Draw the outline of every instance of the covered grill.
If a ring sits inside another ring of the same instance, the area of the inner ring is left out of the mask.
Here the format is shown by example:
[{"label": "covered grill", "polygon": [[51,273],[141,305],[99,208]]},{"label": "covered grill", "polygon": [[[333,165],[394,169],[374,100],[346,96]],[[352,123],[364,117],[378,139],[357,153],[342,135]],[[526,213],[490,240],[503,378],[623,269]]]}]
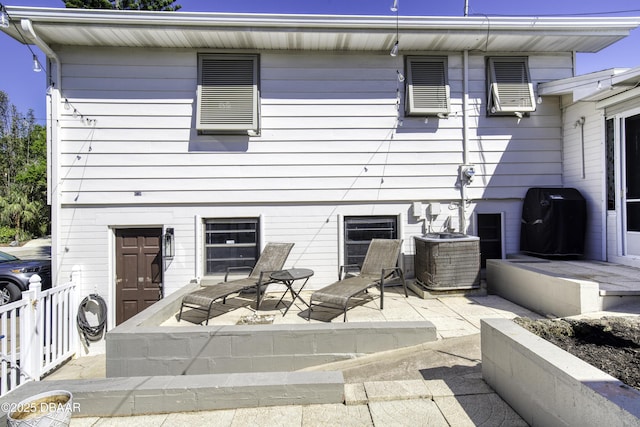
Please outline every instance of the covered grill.
[{"label": "covered grill", "polygon": [[577,189],[571,188],[530,188],[527,192],[523,205],[521,226],[520,245],[521,251],[537,255],[548,256],[582,256],[584,252],[584,245],[586,226],[586,201]]}]

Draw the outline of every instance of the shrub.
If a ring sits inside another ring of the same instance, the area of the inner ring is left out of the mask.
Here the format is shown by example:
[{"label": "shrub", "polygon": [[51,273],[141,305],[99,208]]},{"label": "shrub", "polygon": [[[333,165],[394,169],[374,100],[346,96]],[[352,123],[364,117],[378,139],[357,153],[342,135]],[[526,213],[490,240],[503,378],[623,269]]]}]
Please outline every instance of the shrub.
[{"label": "shrub", "polygon": [[14,228],[6,226],[0,226],[0,244],[7,244],[15,240],[15,238],[17,230]]}]

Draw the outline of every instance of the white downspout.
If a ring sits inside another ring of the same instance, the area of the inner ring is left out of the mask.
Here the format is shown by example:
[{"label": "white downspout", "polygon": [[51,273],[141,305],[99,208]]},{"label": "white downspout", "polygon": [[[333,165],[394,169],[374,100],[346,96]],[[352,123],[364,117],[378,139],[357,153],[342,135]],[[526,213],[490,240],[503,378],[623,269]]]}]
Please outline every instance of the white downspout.
[{"label": "white downspout", "polygon": [[[23,30],[29,33],[34,40],[36,45],[47,55],[47,57],[53,58],[56,63],[56,80],[55,85],[58,91],[62,90],[61,89],[61,80],[60,67],[61,67],[59,59],[57,55],[35,32],[33,28],[32,23],[30,19],[23,18],[21,21],[21,26]],[[51,70],[48,70],[50,76],[51,74]]]},{"label": "white downspout", "polygon": [[[468,104],[468,83],[469,79],[468,50],[463,50],[463,97],[462,101],[463,139],[463,165],[469,165],[469,157],[468,144],[469,140],[468,133],[468,121],[467,123],[468,114],[467,110]],[[470,182],[460,178],[461,194],[461,199],[459,211],[460,221],[460,232],[466,234],[467,225],[466,222],[466,211],[467,191],[466,187]],[[463,13],[466,18],[469,12],[469,1],[465,0]],[[462,178],[462,174],[459,170],[460,177]]]},{"label": "white downspout", "polygon": [[55,83],[52,78],[53,71],[49,65],[47,69],[49,83],[47,93],[48,100],[47,105],[47,121],[46,125],[47,133],[48,199],[51,206],[52,248],[51,252],[52,262],[52,282],[54,286],[59,283],[58,275],[60,264],[58,255],[60,228],[60,205],[58,184],[60,175],[58,162],[59,144],[59,109],[61,93],[61,64],[58,56],[34,31],[31,20],[27,19],[21,19],[21,28],[32,37],[38,47],[44,52],[51,63],[51,59],[56,64],[55,77]]},{"label": "white downspout", "polygon": [[[601,152],[601,170],[605,172],[605,179],[602,180],[601,187],[602,200],[601,207],[602,212],[601,217],[601,254],[600,259],[604,261],[608,261],[608,213],[607,186],[607,180],[606,176],[607,166],[607,160],[606,156],[607,150],[607,136],[606,132],[607,124],[606,110],[602,109],[600,114],[600,118],[599,122],[603,125],[601,129],[601,139],[604,143]],[[614,169],[615,167],[615,159],[614,161]]]},{"label": "white downspout", "polygon": [[[463,164],[465,165],[469,164],[469,147],[468,110],[468,84],[469,78],[468,49],[463,52],[463,88],[462,111],[462,127],[463,138],[462,142],[463,150]],[[459,219],[460,228],[460,232],[466,234],[466,230],[467,226],[466,221],[467,183],[463,180],[460,181],[461,191],[461,196],[459,212],[460,220]]]}]

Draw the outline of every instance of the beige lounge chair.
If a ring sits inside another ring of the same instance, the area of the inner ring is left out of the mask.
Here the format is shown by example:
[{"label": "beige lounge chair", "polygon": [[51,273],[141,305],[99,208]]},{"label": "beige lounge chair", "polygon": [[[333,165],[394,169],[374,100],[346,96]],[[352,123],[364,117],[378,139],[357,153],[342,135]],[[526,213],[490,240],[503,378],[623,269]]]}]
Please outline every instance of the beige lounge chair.
[{"label": "beige lounge chair", "polygon": [[322,304],[338,307],[344,309],[344,321],[347,321],[347,311],[350,299],[366,291],[371,287],[378,286],[380,290],[380,309],[383,310],[384,296],[384,286],[400,279],[406,297],[408,297],[407,290],[402,269],[396,266],[401,248],[402,240],[394,239],[372,239],[359,274],[355,276],[343,278],[343,274],[350,266],[341,267],[338,281],[312,293],[308,315],[308,320],[310,320],[312,306]]},{"label": "beige lounge chair", "polygon": [[227,297],[255,287],[256,291],[256,309],[259,309],[262,286],[274,282],[270,279],[269,274],[274,271],[282,270],[294,243],[268,243],[247,278],[245,278],[227,281],[230,271],[241,269],[246,269],[245,267],[233,268],[228,268],[223,282],[214,285],[206,286],[188,294],[183,297],[180,312],[177,320],[180,321],[182,316],[182,311],[186,307],[207,312],[207,317],[206,324],[208,324],[213,304],[218,300],[222,299],[224,305]]}]

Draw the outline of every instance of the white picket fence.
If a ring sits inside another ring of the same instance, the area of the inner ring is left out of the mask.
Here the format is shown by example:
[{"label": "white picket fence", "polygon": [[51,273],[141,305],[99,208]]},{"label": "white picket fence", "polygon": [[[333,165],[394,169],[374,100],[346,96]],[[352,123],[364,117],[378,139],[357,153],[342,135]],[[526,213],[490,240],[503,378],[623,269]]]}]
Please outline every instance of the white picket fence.
[{"label": "white picket fence", "polygon": [[78,335],[75,312],[77,305],[74,281],[41,292],[40,276],[33,275],[30,282],[30,290],[22,293],[22,299],[0,307],[0,334],[5,336],[0,341],[0,397],[29,381],[38,381],[46,374],[74,355],[76,351]]}]

